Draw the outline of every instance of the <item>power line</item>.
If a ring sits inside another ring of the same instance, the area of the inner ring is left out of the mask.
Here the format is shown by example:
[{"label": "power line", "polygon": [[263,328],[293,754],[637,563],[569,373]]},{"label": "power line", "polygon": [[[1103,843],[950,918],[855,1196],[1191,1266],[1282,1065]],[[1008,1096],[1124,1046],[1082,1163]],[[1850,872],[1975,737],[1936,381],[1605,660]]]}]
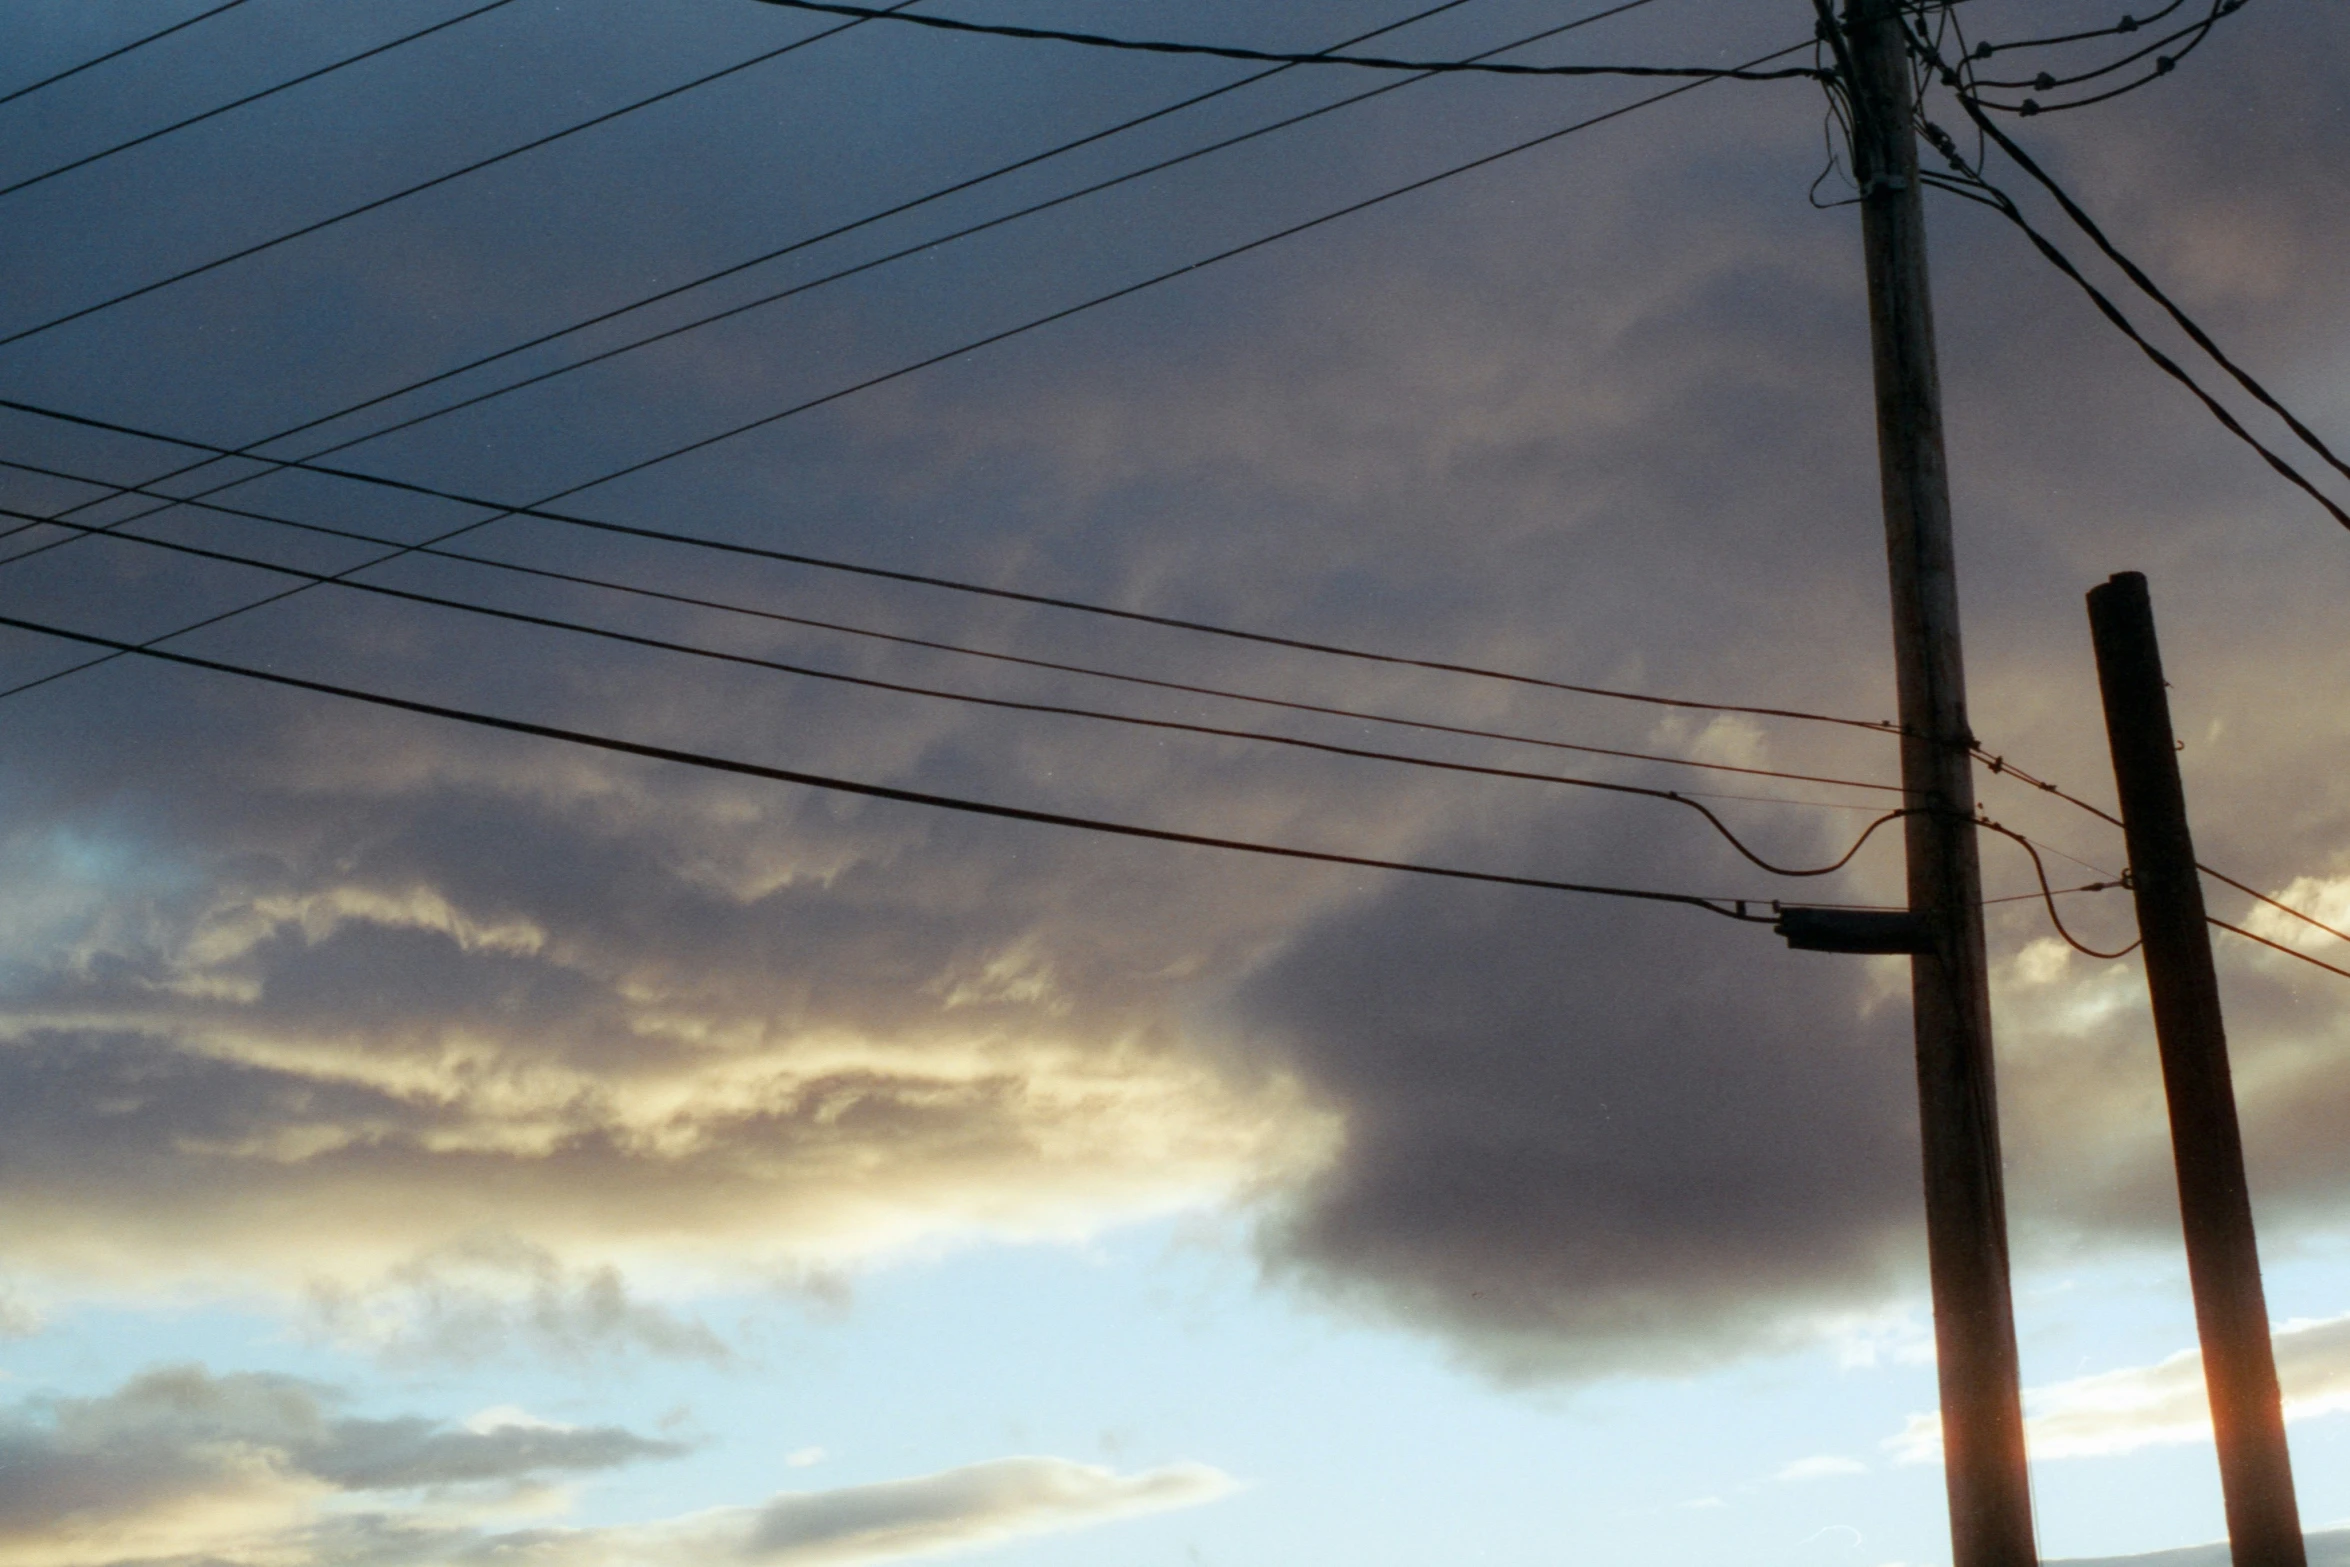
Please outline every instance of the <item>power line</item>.
[{"label": "power line", "polygon": [[[429,190],[787,54],[863,24],[861,19],[830,28],[616,108],[380,197],[148,283],[0,337],[1,348],[183,282]],[[914,0],[896,0],[899,5],[911,4]]]},{"label": "power line", "polygon": [[1110,49],[1296,65],[1335,65],[1415,73],[1472,73],[1546,77],[1616,77],[1764,81],[1795,79],[1819,80],[1822,73],[1811,66],[1760,71],[1749,68],[1558,65],[1542,66],[1462,60],[1414,60],[1322,53],[1291,53],[1230,46],[1133,39],[1097,34],[999,24],[984,24],[935,15],[882,11],[864,6],[834,3],[830,0],[758,0],[773,7],[866,19],[882,18],[941,30],[1040,41],[1055,41]]},{"label": "power line", "polygon": [[2198,861],[2198,870],[2218,881],[2253,898],[2260,903],[2344,942],[2350,942],[2350,933],[2334,926],[2267,894],[2260,892],[2241,881]]},{"label": "power line", "polygon": [[[1322,107],[1280,120],[1129,172],[1029,206],[887,254],[763,296],[759,298],[632,341],[570,363],[443,406],[356,437],[331,444],[306,454],[311,460],[362,445],[388,435],[547,380],[682,333],[915,254],[924,253],[941,244],[957,240],[1225,148],[1291,126],[1318,115],[1389,92],[1427,78],[1422,76],[1384,85]],[[1239,82],[1185,99],[1173,106],[1122,122],[1120,126],[1069,142],[1051,152],[1024,159],[989,173],[849,224],[735,266],[620,308],[597,316],[564,331],[574,331],[685,290],[789,252],[840,234],[1005,173],[1168,113],[1290,69],[1285,65],[1244,78]],[[473,361],[467,365],[422,380],[319,419],[312,420],[240,448],[237,455],[250,455],[254,448],[386,400],[521,350],[517,347]],[[1498,54],[1638,8],[1650,0],[1625,0],[1618,5],[1526,36],[1485,53]],[[1338,47],[1410,25],[1457,6],[1464,0],[1447,1],[1343,42]],[[213,495],[252,481],[283,466],[274,459],[256,457],[257,461],[277,464],[261,473],[244,475],[197,492],[198,497]],[[165,498],[165,504],[119,519],[109,527],[122,527],[142,517],[155,515],[179,503],[178,498]],[[88,535],[76,533],[9,559],[19,560],[51,548],[65,547]],[[222,459],[208,457],[159,477],[155,482],[199,469]],[[565,334],[557,331],[519,346],[527,348]],[[101,502],[102,496],[58,515],[63,516]],[[2,540],[22,530],[22,526],[0,532]],[[11,693],[0,691],[0,700]],[[0,561],[1,568],[10,561]]]},{"label": "power line", "polygon": [[[1282,66],[1251,75],[1131,118],[1102,130],[1061,143],[1057,146],[887,208],[660,291],[647,295],[454,367],[418,379],[244,444],[233,455],[254,457],[257,462],[274,463],[274,459],[254,456],[257,449],[492,363],[722,279],[968,189],[1206,101],[1286,71],[1290,67]],[[894,260],[925,247],[918,246],[775,293],[728,311],[723,311],[567,365],[489,391],[358,436],[312,450],[305,455],[310,460],[352,448],[466,407],[471,406],[621,353],[791,295]],[[978,225],[970,226],[925,245],[945,243],[1078,197],[1119,182],[1113,179]],[[1402,28],[1464,4],[1467,0],[1442,0],[1439,4],[1344,41],[1338,47]],[[1645,4],[1651,0],[1626,0],[1621,4],[1524,39],[1519,44],[1577,28]],[[199,470],[223,459],[207,457],[147,481],[152,484]],[[206,497],[241,485],[278,469],[274,466],[259,474],[249,474],[195,493]],[[162,505],[117,521],[116,527],[182,503],[175,498]],[[1120,178],[1134,178],[1184,160],[1178,157]],[[101,503],[106,497],[98,497],[70,510],[78,510]],[[0,540],[24,530],[19,528],[0,531]],[[58,542],[69,545],[81,534]],[[1262,127],[1256,134],[1281,127]],[[1200,152],[1217,150],[1215,145]],[[1230,140],[1216,146],[1232,145]]]},{"label": "power line", "polygon": [[0,94],[0,106],[12,102],[139,49],[244,4],[247,0],[227,0],[220,4],[25,86]]},{"label": "power line", "polygon": [[[1282,73],[1286,66],[1255,73],[973,176],[667,288],[577,320],[561,327],[424,377],[246,443],[232,455],[253,457],[258,449],[586,329],[1022,170]],[[1407,26],[1469,1],[1444,0],[1439,4],[1341,43],[1337,48]],[[1533,37],[1568,31],[1653,2],[1649,0],[1625,0],[1620,4]],[[148,482],[178,477],[221,460],[209,457]],[[357,444],[345,441],[307,454],[313,458]]]},{"label": "power line", "polygon": [[48,169],[43,172],[0,187],[0,199],[13,194],[312,81],[432,35],[510,4],[513,0],[490,0],[475,8],[217,106]]},{"label": "power line", "polygon": [[[2004,774],[2067,803],[2117,828],[2124,826],[2121,818],[2097,805],[2025,770],[2002,757],[1996,757],[1978,748],[1973,754],[1995,774]],[[2340,929],[2270,895],[2208,864],[2198,861],[2197,868],[2202,873],[2276,911],[2349,944],[2350,932]]]},{"label": "power line", "polygon": [[1191,833],[950,796],[775,767],[476,712],[149,647],[1,615],[0,625],[146,658],[476,726],[696,768],[939,809],[1146,840],[1214,848],[1301,861],[1630,900],[1683,905],[1745,923],[1770,923],[1773,916],[1745,913],[1746,905],[1763,901],[1571,882],[1361,856]]},{"label": "power line", "polygon": [[[1755,852],[1713,810],[1683,792],[1573,776],[1435,759],[1277,734],[956,691],[834,671],[582,623],[569,619],[495,607],[423,592],[352,580],[346,574],[327,574],[206,547],[130,534],[107,534],[117,540],[269,572],[403,602],[455,610],[464,613],[859,688],[1037,715],[1064,717],[1306,750],[1330,755],[1517,781],[1538,782],[1671,802],[1697,812],[1740,855],[1771,874],[1797,878],[1822,876],[1844,868],[1881,826],[1909,814],[1906,808],[1887,810],[1865,828],[1843,855],[1824,867],[1797,868],[1778,865]],[[99,533],[83,523],[62,525]]]},{"label": "power line", "polygon": [[2341,977],[2350,978],[2350,970],[2323,961],[2303,952],[2219,919],[2207,916],[2208,923],[2212,925]]},{"label": "power line", "polygon": [[[2104,892],[2121,888],[2123,883],[2108,881],[2067,888],[2056,888],[2052,895],[2056,897]],[[1982,899],[1981,906],[1985,908],[2017,902],[2041,901],[2046,895],[2042,891],[2035,890],[2029,892]]]},{"label": "power line", "polygon": [[1985,193],[1991,206],[2021,231],[2040,253],[2075,283],[2115,328],[2137,346],[2151,362],[2189,391],[2222,426],[2255,451],[2271,469],[2312,498],[2343,527],[2350,528],[2350,513],[2321,491],[2286,460],[2258,438],[2186,370],[2143,335],[2109,297],[2081,273],[2075,264],[2027,219],[2011,197],[1965,163],[1947,133],[1929,125],[1926,131],[1951,164],[1963,172],[1967,184]]},{"label": "power line", "polygon": [[[489,509],[493,514],[424,542],[432,545],[510,516],[527,516],[600,531],[663,540],[808,566],[925,585],[1246,641],[1394,665],[1461,674],[1580,694],[1682,709],[1808,720],[1890,733],[1899,732],[1891,724],[1797,710],[1646,695],[1434,660],[1413,658],[1034,594],[582,517],[547,509],[547,503],[603,484],[1166,282],[1687,92],[1706,84],[1696,80],[1635,101],[1125,286],[600,475],[528,505],[513,506],[423,484],[302,461],[283,460],[283,466]],[[233,449],[47,408],[13,399],[0,399],[0,407],[228,456]],[[1809,45],[1796,45],[1759,58],[1769,60]]]},{"label": "power line", "polygon": [[2043,69],[2030,78],[1986,79],[1970,70],[1967,83],[1972,89],[2025,90],[2046,91],[2100,78],[2159,51],[2181,38],[2208,32],[2213,23],[2209,18],[2192,24],[2126,55],[2089,69],[2062,76]]},{"label": "power line", "polygon": [[[2105,92],[2050,105],[2029,97],[2015,104],[1985,102],[1987,107],[2026,117],[2093,106],[2123,96],[2168,75],[2209,38],[2219,19],[2240,9],[2245,0],[2216,0],[2206,17],[2096,69],[2061,78],[2045,70],[2029,80],[1980,81],[1973,67],[2005,48],[2035,47],[2073,40],[2061,38],[2011,45],[1978,44],[1972,52],[1962,50],[1957,68],[1943,67],[1945,84],[1957,88],[1963,80],[1969,91],[1985,86],[2009,90],[2045,91],[2102,77],[2153,54],[2155,65],[2142,75]],[[2136,32],[2142,24],[2126,16],[2120,25],[2075,36],[2087,38]],[[2183,38],[2188,42],[2170,53],[2160,52]],[[1942,14],[1957,27],[1949,5],[1943,5]],[[2155,15],[2164,16],[2177,8],[2175,3]]]},{"label": "power line", "polygon": [[[1806,720],[1896,734],[1897,725],[1793,709],[1705,701],[1587,685],[1448,661],[1418,658],[1092,603],[669,530],[597,519],[537,506],[506,507],[499,503],[415,483],[303,462],[287,462],[288,467],[494,510],[494,514],[420,544],[403,546],[381,560],[431,548],[458,534],[516,515],[599,532],[904,583],[1348,659],[1469,676],[1567,693],[1687,710]],[[0,397],[0,407],[93,428],[227,455],[227,448]]]},{"label": "power line", "polygon": [[[1411,719],[1021,655],[819,619],[430,546],[418,546],[412,553],[608,592],[1011,665],[1344,720],[1700,770],[1897,794],[1899,785],[1715,762],[1584,744],[1503,731]],[[196,509],[398,550],[400,540],[199,500],[186,503]],[[122,522],[99,528],[0,507],[0,513],[78,530],[71,536],[119,538],[146,543],[161,542],[125,531]],[[77,473],[1,458],[1,466],[126,493],[155,494],[137,486],[116,488]],[[1775,797],[1707,794],[1708,798],[1742,799],[1762,803],[1827,805],[1832,802],[1789,801]],[[35,552],[0,559],[2,568]],[[0,690],[0,700],[31,686]]]},{"label": "power line", "polygon": [[2042,898],[2051,922],[2061,939],[2069,946],[2087,956],[2102,960],[2114,960],[2127,956],[2141,945],[2143,941],[2134,941],[2123,948],[2109,952],[2087,946],[2075,937],[2063,923],[2038,845],[2026,835],[2008,828],[1985,815],[1974,818],[1976,826],[2007,838],[2021,846],[2031,860]]},{"label": "power line", "polygon": [[2306,445],[2345,478],[2350,478],[2350,466],[2329,445],[2225,351],[2145,270],[2120,250],[2088,213],[2038,162],[1992,121],[1978,113],[1972,98],[1962,94],[1958,99],[1981,128],[2017,166],[2049,192],[2070,220],[2149,298],[2167,312],[2182,331],[2253,398],[2279,417]]},{"label": "power line", "polygon": [[2203,35],[2207,35],[2221,16],[2234,7],[2224,7],[2224,0],[2216,0],[2209,15],[2126,54],[2091,69],[2064,76],[2043,71],[2028,79],[1983,79],[1969,71],[1969,82],[1971,87],[2010,90],[2030,90],[2046,91],[2056,87],[2074,85],[2110,74],[2150,55],[2156,55],[2181,39],[2192,38],[2199,44]]},{"label": "power line", "polygon": [[[1373,89],[1292,115],[1166,158],[1120,174],[1109,177],[1064,193],[1035,202],[1007,213],[973,223],[945,234],[918,240],[876,257],[869,258],[804,281],[769,292],[752,299],[648,334],[569,362],[478,393],[378,428],[365,434],[331,444],[307,454],[310,460],[350,449],[421,425],[448,415],[495,399],[587,368],[625,354],[746,313],[876,269],[909,257],[929,254],[941,247],[1081,199],[1132,181],[1149,176],[1179,165],[1297,125],[1318,117],[1428,79],[1422,76],[1389,83]],[[728,275],[745,267],[758,264],[758,260],[773,259],[823,239],[834,237],[876,219],[865,219],[804,241],[750,262],[742,263],[694,283],[684,284],[643,301],[606,312],[591,320],[556,333],[547,334],[517,348],[476,360],[467,365],[420,381],[355,406],[296,427],[294,431],[281,431],[278,435],[264,438],[260,441],[248,443],[238,451],[238,455],[253,456],[254,461],[282,466],[279,459],[253,455],[254,447],[268,444],[287,435],[340,417],[359,408],[390,399],[434,382],[504,357],[525,347],[535,346],[581,328],[628,312],[646,303],[673,296],[704,282]],[[1627,4],[1617,6],[1608,11],[1538,33],[1498,47],[1491,53],[1502,53],[1556,33],[1569,30],[1648,2],[1648,0],[1628,0]],[[243,476],[198,493],[204,495],[215,494],[265,476],[266,472]],[[1435,13],[1431,10],[1390,26],[1402,26]],[[1249,81],[1260,80],[1277,72],[1270,70],[1231,86],[1245,85]],[[208,459],[203,462],[189,465],[179,472],[192,471],[218,459]],[[888,216],[920,203],[913,201],[878,216]],[[960,189],[979,182],[975,180],[950,189]],[[1126,122],[1128,125],[1137,124],[1138,120]],[[1461,0],[1447,0],[1456,5]],[[1443,10],[1446,6],[1439,6],[1433,10]],[[1288,69],[1288,67],[1278,67],[1275,71]],[[1198,102],[1199,97],[1185,102]],[[1081,145],[1082,141],[1065,145]],[[152,511],[138,515],[153,515]],[[127,517],[124,522],[137,519]],[[995,177],[989,174],[981,179]],[[935,198],[926,196],[923,201]],[[1216,89],[1221,92],[1229,89]]]},{"label": "power line", "polygon": [[2032,39],[2012,40],[1996,43],[1986,41],[1976,44],[1968,57],[1975,59],[1990,59],[1997,53],[2059,45],[2133,33],[2152,22],[2160,21],[2180,8],[2186,0],[2169,0],[2161,9],[2144,18],[2126,15],[2121,22],[2107,27]]}]

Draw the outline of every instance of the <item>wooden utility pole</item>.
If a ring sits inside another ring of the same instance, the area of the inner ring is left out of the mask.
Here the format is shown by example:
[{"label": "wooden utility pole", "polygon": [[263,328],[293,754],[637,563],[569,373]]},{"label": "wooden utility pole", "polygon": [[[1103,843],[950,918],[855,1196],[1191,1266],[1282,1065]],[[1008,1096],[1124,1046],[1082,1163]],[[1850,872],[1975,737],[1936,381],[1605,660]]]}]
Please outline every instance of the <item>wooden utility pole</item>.
[{"label": "wooden utility pole", "polygon": [[1852,102],[1854,173],[1860,188],[1898,688],[1909,899],[1930,949],[1911,957],[1929,1258],[1954,1567],[2034,1567],[2037,1557],[2026,1461],[2011,1297],[1973,785],[1939,380],[1928,278],[1910,62],[1896,0],[1846,0],[1840,31],[1822,0],[1815,0]]},{"label": "wooden utility pole", "polygon": [[2255,1239],[2209,930],[2190,832],[2146,578],[2135,572],[2117,574],[2087,597],[2170,1118],[2188,1262],[2235,1567],[2305,1567],[2305,1548],[2298,1515]]}]

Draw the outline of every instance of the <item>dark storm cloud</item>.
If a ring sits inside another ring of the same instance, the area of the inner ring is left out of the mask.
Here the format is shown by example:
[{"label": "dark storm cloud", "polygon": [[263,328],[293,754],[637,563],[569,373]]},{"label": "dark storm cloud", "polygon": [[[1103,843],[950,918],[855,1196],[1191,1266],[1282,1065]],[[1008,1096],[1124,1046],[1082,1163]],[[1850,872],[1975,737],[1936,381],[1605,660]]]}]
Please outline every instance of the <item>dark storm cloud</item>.
[{"label": "dark storm cloud", "polygon": [[[1913,1175],[1898,985],[1697,916],[1411,886],[960,822],[570,755],[122,665],[13,701],[6,1078],[14,1261],[125,1280],[227,1256],[366,1318],[351,1289],[423,1302],[393,1340],[458,1342],[552,1293],[556,1323],[588,1323],[599,1268],[680,1251],[787,1270],[946,1232],[1069,1233],[1152,1207],[1287,1187],[1279,1258],[1513,1372],[1675,1364],[1784,1337],[1914,1276]],[[599,513],[1561,678],[1891,716],[1854,217],[1807,208],[1822,109],[1809,87],[1715,88],[580,498]],[[252,436],[1196,90],[1236,72],[904,36],[877,26],[3,354],[24,395],[226,441]],[[2103,795],[2079,592],[2124,565],[2153,571],[2207,856],[2268,887],[2350,873],[2350,733],[2330,635],[2350,554],[1991,219],[1956,205],[1934,215],[1978,728],[2038,771]],[[223,656],[785,765],[1232,835],[1733,894],[1774,889],[1668,814],[1589,810],[1567,795],[798,686],[321,592],[203,635]],[[1620,102],[1628,90],[1450,83],[1405,89],[1285,135],[360,449],[385,470],[527,499]],[[28,191],[7,238],[25,319],[184,265],[797,35],[760,7],[710,5],[651,33],[633,7],[519,4],[347,91]],[[2029,135],[2212,326],[2322,422],[2342,423],[2340,15],[2253,7],[2159,89]],[[905,631],[1334,703],[1806,771],[1884,777],[1891,757],[1868,735],[1720,726],[662,551],[507,521],[467,541],[494,554]],[[2167,1194],[2140,1000],[2118,979],[2053,959],[2028,907],[1997,915],[2016,1200],[2025,1237],[2161,1236]],[[2338,1222],[2339,1000],[2231,957],[2255,1176],[2297,1224]],[[1145,711],[1145,697],[408,562],[384,579],[877,674]],[[727,303],[1363,85],[1298,73],[730,285]],[[7,603],[34,617],[150,635],[262,591],[261,577],[93,543],[7,570]],[[359,21],[264,5],[210,51],[188,46],[32,119],[53,161],[115,124],[243,87],[255,60],[346,48]],[[1590,57],[1693,57],[1805,37],[1803,8],[1657,8],[1582,35]],[[238,496],[411,539],[474,512],[284,476]],[[103,474],[151,473],[184,457],[11,417],[9,453]],[[2109,868],[2118,851],[2083,819],[1997,783],[1997,812]],[[1413,42],[1466,51],[1555,19],[1546,7],[1468,6]],[[173,534],[338,569],[358,551],[185,516]],[[1785,857],[1815,854],[1856,818],[1725,805]],[[1136,32],[1269,26],[1222,7],[1137,12]],[[1360,30],[1359,7],[1285,12],[1282,44]],[[1897,897],[1889,844],[1819,897]],[[11,637],[11,679],[56,669],[64,655]],[[1214,703],[1154,697],[1148,711],[1229,722]],[[1995,843],[1994,890],[2025,885]]]},{"label": "dark storm cloud", "polygon": [[[1250,981],[1241,1003],[1242,1026],[1283,1041],[1309,1083],[1348,1107],[1346,1154],[1277,1234],[1276,1265],[1417,1326],[1459,1335],[1474,1359],[1507,1376],[1677,1364],[1804,1335],[1817,1314],[1875,1299],[1901,1270],[1917,1207],[1904,1003],[1872,992],[1858,960],[1787,952],[1766,934],[1674,908],[1473,896],[1411,886],[1325,919]],[[1585,862],[1595,875],[1621,870],[1638,828],[1620,816],[1565,828],[1620,847]]]}]

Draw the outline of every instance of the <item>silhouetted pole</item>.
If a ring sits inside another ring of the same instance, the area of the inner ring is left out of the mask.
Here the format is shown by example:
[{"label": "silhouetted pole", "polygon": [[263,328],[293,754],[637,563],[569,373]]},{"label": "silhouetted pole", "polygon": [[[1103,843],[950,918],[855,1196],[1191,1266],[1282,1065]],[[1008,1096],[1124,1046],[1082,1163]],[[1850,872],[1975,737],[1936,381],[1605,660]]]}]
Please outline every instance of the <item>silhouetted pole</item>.
[{"label": "silhouetted pole", "polygon": [[2034,1567],[2036,1560],[2012,1310],[1972,774],[1938,372],[1928,281],[1909,63],[1897,8],[1888,0],[1846,0],[1841,39],[1827,26],[1853,100],[1855,176],[1860,185],[1902,743],[1909,901],[1930,930],[1931,950],[1912,957],[1913,1005],[1941,1413],[1955,1567]]},{"label": "silhouetted pole", "polygon": [[2087,597],[2170,1118],[2188,1262],[2217,1446],[2234,1567],[2305,1567],[2305,1550],[2295,1498],[2206,915],[2187,816],[2146,578],[2133,572],[2117,574]]}]

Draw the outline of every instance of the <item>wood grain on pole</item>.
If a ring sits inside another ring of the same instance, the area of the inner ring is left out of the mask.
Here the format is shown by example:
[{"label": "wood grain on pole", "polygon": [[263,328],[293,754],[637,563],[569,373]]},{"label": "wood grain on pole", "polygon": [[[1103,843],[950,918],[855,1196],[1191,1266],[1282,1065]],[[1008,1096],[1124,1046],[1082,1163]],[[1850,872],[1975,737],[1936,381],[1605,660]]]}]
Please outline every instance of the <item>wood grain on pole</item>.
[{"label": "wood grain on pole", "polygon": [[2146,579],[2135,572],[2117,574],[2087,596],[2169,1113],[2189,1270],[2235,1567],[2305,1567],[2305,1548],[2298,1516],[2255,1238],[2218,987]]}]

